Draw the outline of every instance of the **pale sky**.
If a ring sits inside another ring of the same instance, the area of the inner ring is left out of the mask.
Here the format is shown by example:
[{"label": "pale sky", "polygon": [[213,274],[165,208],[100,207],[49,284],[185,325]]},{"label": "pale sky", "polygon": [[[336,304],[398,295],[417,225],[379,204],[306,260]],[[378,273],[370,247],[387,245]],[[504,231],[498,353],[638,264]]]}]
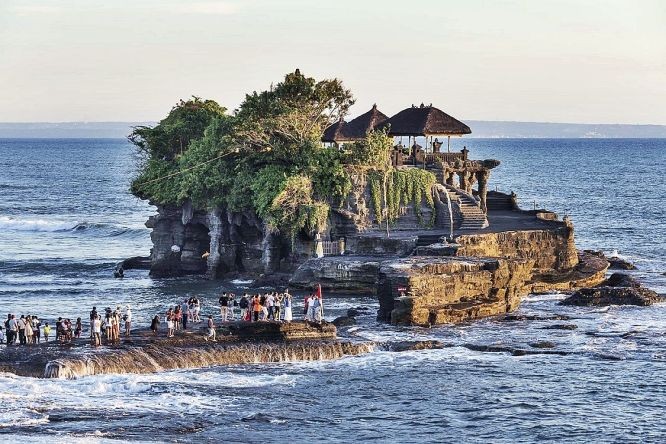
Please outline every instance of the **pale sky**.
[{"label": "pale sky", "polygon": [[215,100],[233,110],[248,92],[265,89],[296,68],[317,78],[339,77],[358,99],[351,114],[364,113],[374,102],[388,116],[414,103],[430,103],[461,119],[540,121],[584,123],[643,123],[666,124],[666,1],[564,0],[463,0],[192,0],[0,0],[0,122],[55,121],[133,121],[160,120],[179,99],[194,95]]}]

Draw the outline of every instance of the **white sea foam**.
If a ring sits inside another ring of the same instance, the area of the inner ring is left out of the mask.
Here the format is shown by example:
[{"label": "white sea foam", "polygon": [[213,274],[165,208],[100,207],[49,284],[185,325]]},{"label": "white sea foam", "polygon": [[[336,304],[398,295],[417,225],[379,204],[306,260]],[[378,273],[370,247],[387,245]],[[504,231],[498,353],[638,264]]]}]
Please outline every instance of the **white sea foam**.
[{"label": "white sea foam", "polygon": [[38,219],[18,219],[7,216],[0,216],[0,230],[24,231],[41,232],[52,232],[70,230],[74,229],[80,223],[77,221],[62,221]]},{"label": "white sea foam", "polygon": [[253,280],[248,280],[238,279],[234,279],[229,282],[235,285],[249,285],[253,283],[255,281]]}]

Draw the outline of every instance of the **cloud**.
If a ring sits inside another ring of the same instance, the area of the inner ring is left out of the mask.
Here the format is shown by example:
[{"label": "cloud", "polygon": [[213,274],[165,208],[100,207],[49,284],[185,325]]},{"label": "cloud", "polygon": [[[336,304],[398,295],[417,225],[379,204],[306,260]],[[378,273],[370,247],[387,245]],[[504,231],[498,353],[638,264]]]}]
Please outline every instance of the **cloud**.
[{"label": "cloud", "polygon": [[238,12],[238,8],[236,4],[223,1],[198,1],[196,2],[189,2],[181,4],[177,4],[167,5],[162,8],[167,12],[178,14],[189,14],[212,15],[232,15]]}]

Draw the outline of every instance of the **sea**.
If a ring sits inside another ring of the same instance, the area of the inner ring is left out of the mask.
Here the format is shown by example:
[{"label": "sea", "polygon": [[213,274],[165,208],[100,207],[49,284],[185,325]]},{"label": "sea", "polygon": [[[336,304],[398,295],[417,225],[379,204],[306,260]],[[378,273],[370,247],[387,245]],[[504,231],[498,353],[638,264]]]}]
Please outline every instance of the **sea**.
[{"label": "sea", "polygon": [[[145,374],[113,374],[54,380],[20,377],[0,372],[0,442],[280,442],[513,443],[550,441],[565,442],[663,442],[666,438],[666,303],[652,306],[566,307],[557,304],[566,296],[557,293],[526,296],[516,314],[546,318],[556,314],[570,316],[569,321],[541,320],[506,322],[492,318],[461,325],[426,328],[393,327],[375,321],[376,299],[371,295],[324,295],[326,318],[330,320],[357,306],[371,307],[343,335],[369,341],[440,340],[446,348],[396,353],[378,348],[370,353],[329,361],[223,366]],[[128,270],[124,279],[113,278],[114,265],[124,258],[150,254],[150,232],[143,224],[156,209],[127,191],[141,160],[131,144],[121,139],[0,139],[0,313],[35,314],[44,319],[86,317],[91,307],[131,306],[138,326],[147,326],[152,316],[191,294],[202,298],[204,313],[215,313],[219,291],[255,291],[252,281],[211,281],[199,278],[152,279],[145,270]],[[573,218],[578,248],[599,250],[627,259],[639,268],[631,273],[654,291],[666,294],[666,139],[455,139],[451,149],[469,148],[471,158],[501,160],[490,179],[490,188],[517,193],[522,208],[546,208]],[[560,354],[513,355],[470,350],[469,345],[533,349],[534,342],[549,342]],[[576,325],[571,331],[549,328],[562,323]]]}]

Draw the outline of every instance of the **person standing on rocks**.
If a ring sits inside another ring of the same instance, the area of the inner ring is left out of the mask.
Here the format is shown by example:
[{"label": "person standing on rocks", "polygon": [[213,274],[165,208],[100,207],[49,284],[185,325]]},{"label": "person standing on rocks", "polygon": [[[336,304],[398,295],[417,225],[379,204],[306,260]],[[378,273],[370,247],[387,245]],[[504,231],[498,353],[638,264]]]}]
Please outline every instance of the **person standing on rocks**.
[{"label": "person standing on rocks", "polygon": [[275,292],[274,311],[274,317],[279,323],[281,320],[281,305],[283,300],[282,295],[277,292]]},{"label": "person standing on rocks", "polygon": [[240,319],[242,320],[246,320],[249,303],[247,296],[248,296],[247,293],[244,293],[239,302],[240,312]]},{"label": "person standing on rocks", "polygon": [[261,304],[260,298],[258,294],[255,294],[253,301],[252,308],[253,306],[253,321],[258,323],[259,319],[259,315],[262,309]]},{"label": "person standing on rocks", "polygon": [[[47,321],[43,329],[44,331],[44,342],[48,342],[51,330],[51,328]],[[91,339],[94,335],[93,334],[92,327],[91,325]]]},{"label": "person standing on rocks", "polygon": [[190,317],[189,305],[187,299],[184,299],[181,305],[181,310],[183,314],[182,316],[183,330],[187,330],[187,324]]},{"label": "person standing on rocks", "polygon": [[234,293],[228,293],[228,308],[229,320],[234,322],[235,318],[235,308],[238,304]]},{"label": "person standing on rocks", "polygon": [[267,311],[268,309],[265,319],[268,320],[275,320],[275,298],[272,292],[266,296],[266,301]]},{"label": "person standing on rocks", "polygon": [[126,306],[125,321],[125,336],[128,337],[130,336],[131,332],[132,317],[132,313],[129,305]]},{"label": "person standing on rocks", "polygon": [[292,298],[287,289],[283,297],[284,305],[284,321],[288,323],[292,322]]},{"label": "person standing on rocks", "polygon": [[155,315],[155,316],[151,322],[151,327],[150,327],[152,331],[154,336],[156,336],[158,331],[160,322],[159,317],[159,315]]},{"label": "person standing on rocks", "polygon": [[219,298],[220,311],[222,322],[227,322],[228,310],[228,304],[229,300],[226,292],[223,292]]},{"label": "person standing on rocks", "polygon": [[[101,346],[101,325],[102,323],[99,315],[96,314],[94,318],[91,323],[91,331],[92,339],[91,341],[93,346]],[[45,336],[46,334],[46,326],[45,328]]]},{"label": "person standing on rocks", "polygon": [[207,323],[208,331],[208,335],[204,338],[207,342],[209,339],[213,342],[217,342],[216,339],[216,334],[215,327],[212,315],[210,315],[209,314]]}]

